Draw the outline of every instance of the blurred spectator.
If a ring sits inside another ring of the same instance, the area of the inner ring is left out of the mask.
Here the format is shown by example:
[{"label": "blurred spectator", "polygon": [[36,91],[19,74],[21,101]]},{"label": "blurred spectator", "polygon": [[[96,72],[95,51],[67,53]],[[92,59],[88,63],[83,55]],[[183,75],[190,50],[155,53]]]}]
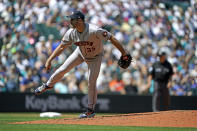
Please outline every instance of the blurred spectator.
[{"label": "blurred spectator", "polygon": [[69,93],[68,90],[68,88],[66,84],[67,82],[65,78],[64,77],[62,81],[61,79],[61,81],[56,83],[54,86],[55,93],[65,94]]},{"label": "blurred spectator", "polygon": [[75,73],[71,73],[71,75],[70,73],[68,78],[67,76],[68,86],[68,92],[72,94],[75,93],[79,93],[79,90],[76,82],[77,82],[76,78],[74,74]]},{"label": "blurred spectator", "polygon": [[7,91],[10,92],[14,92],[18,91],[18,89],[16,85],[20,84],[19,83],[19,74],[17,70],[15,65],[13,63],[10,68],[9,70],[8,68],[7,75],[6,79],[7,78],[5,81],[5,86]]},{"label": "blurred spectator", "polygon": [[47,73],[47,71],[43,68],[41,68],[40,71],[39,75],[40,73],[40,79],[41,77],[40,81],[45,82],[49,79],[50,75],[49,77],[49,73]]},{"label": "blurred spectator", "polygon": [[128,71],[126,73],[125,71],[122,75],[122,78],[124,85],[126,93],[127,94],[137,94],[138,93],[138,89],[136,83],[132,77],[131,73]]},{"label": "blurred spectator", "polygon": [[52,52],[52,45],[54,42],[54,35],[52,34],[51,33],[48,37],[48,41],[46,42],[46,46],[48,53],[49,56]]},{"label": "blurred spectator", "polygon": [[126,93],[123,81],[122,82],[121,77],[116,74],[114,74],[113,77],[112,81],[109,82],[109,88],[111,93],[116,94],[126,94]]},{"label": "blurred spectator", "polygon": [[6,71],[5,73],[6,69],[2,64],[0,61],[0,92],[5,92],[6,90],[6,86],[5,88],[6,82],[5,83],[6,76]]},{"label": "blurred spectator", "polygon": [[86,94],[88,94],[88,84],[87,80],[82,80],[79,85],[79,89],[81,93]]},{"label": "blurred spectator", "polygon": [[21,78],[20,83],[20,91],[23,92],[33,92],[33,90],[36,85],[36,83],[33,79],[33,73],[32,69],[28,69],[27,72],[27,74]]},{"label": "blurred spectator", "polygon": [[40,36],[39,38],[39,42],[36,43],[36,49],[38,57],[43,57],[41,56],[45,57],[43,56],[48,56],[48,53],[50,53],[50,47],[49,50],[46,46],[46,40],[44,39],[47,39],[43,36]]}]

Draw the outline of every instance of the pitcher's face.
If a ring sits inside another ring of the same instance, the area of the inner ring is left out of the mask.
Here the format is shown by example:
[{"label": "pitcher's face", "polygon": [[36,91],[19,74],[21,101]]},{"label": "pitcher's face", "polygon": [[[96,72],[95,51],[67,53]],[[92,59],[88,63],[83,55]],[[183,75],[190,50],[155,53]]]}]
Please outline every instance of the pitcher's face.
[{"label": "pitcher's face", "polygon": [[70,21],[70,25],[71,24],[73,28],[76,28],[78,23],[78,19],[71,19]]},{"label": "pitcher's face", "polygon": [[83,20],[81,19],[70,19],[70,22],[73,28],[78,28],[83,24]]}]

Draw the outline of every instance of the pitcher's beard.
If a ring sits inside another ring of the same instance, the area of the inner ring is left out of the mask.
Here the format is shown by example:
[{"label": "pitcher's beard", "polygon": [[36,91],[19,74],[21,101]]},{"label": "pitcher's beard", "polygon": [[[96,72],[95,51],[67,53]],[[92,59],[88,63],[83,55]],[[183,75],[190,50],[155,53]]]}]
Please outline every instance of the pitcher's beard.
[{"label": "pitcher's beard", "polygon": [[74,23],[70,22],[70,23],[73,28],[77,28],[76,27],[78,23],[79,22]]},{"label": "pitcher's beard", "polygon": [[72,28],[76,28],[76,25],[72,24],[71,25]]}]

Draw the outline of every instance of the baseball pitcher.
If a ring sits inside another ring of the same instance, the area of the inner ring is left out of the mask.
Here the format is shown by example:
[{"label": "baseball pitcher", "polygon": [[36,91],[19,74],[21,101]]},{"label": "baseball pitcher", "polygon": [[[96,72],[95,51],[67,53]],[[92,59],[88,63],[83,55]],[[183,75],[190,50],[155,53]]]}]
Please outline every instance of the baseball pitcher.
[{"label": "baseball pitcher", "polygon": [[[47,82],[48,83],[43,83],[43,85],[39,87],[35,90],[35,94],[40,94],[44,92],[49,89],[53,88],[54,84],[61,80],[65,73],[69,72],[71,69],[80,64],[83,62],[86,62],[88,66],[88,106],[87,111],[81,114],[80,114],[79,118],[87,118],[94,117],[95,115],[94,110],[97,99],[96,83],[99,72],[103,54],[103,46],[102,41],[105,41],[110,40],[113,45],[121,52],[122,56],[121,61],[126,61],[127,65],[131,62],[131,57],[127,54],[125,50],[118,41],[112,34],[107,31],[96,26],[85,22],[85,17],[83,13],[79,11],[74,11],[72,15],[69,16],[72,27],[66,32],[61,41],[61,43],[55,50],[47,60],[45,66],[46,70],[49,70],[51,68],[51,64],[52,60],[61,54],[67,47],[73,45],[71,44],[75,44],[77,47],[75,50],[67,59],[52,75]],[[121,67],[126,67],[121,65]],[[123,63],[125,62],[120,62]]]}]

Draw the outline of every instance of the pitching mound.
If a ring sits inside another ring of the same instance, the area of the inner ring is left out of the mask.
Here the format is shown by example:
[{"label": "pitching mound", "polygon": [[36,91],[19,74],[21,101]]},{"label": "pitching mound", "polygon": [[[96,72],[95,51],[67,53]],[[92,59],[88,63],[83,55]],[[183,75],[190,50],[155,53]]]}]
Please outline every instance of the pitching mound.
[{"label": "pitching mound", "polygon": [[101,125],[120,126],[143,126],[162,127],[197,127],[197,111],[184,111],[180,110],[182,111],[163,111],[159,112],[139,113],[121,114],[117,115],[113,115],[97,116],[93,118],[83,119],[73,118],[55,119],[43,120],[35,121],[21,122],[17,122],[13,124],[69,124],[88,125]]}]

